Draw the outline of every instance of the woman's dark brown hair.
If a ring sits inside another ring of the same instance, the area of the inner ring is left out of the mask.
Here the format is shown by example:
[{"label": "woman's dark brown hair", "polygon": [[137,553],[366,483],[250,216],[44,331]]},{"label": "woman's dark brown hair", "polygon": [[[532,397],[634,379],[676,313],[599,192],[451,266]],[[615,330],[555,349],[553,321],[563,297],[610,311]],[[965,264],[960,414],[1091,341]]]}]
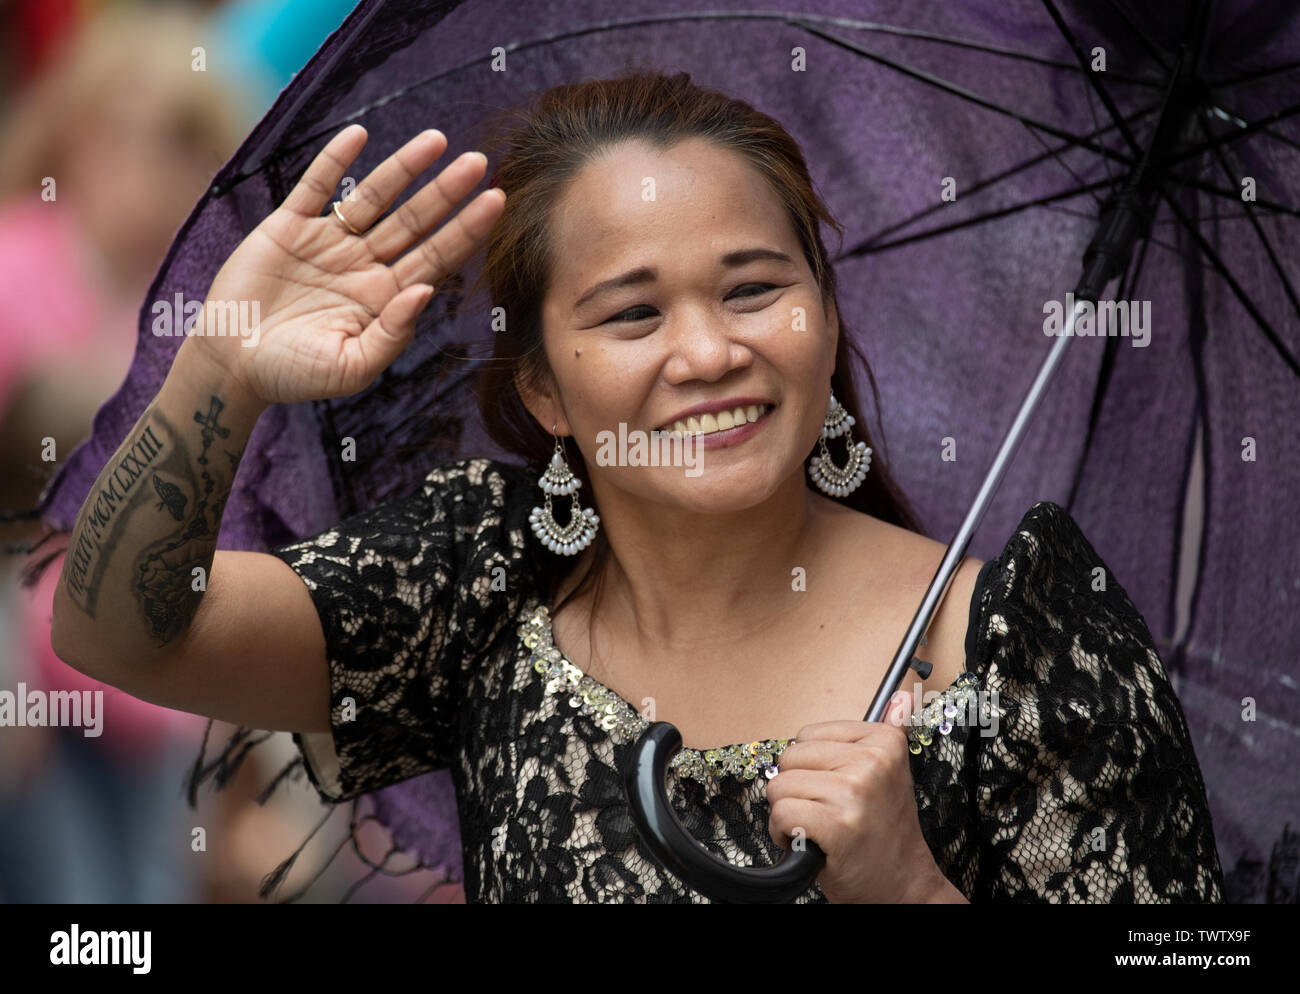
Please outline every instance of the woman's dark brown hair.
[{"label": "woman's dark brown hair", "polygon": [[[874,446],[863,418],[849,364],[850,351],[863,363],[878,410],[878,392],[871,368],[844,327],[836,293],[835,275],[821,237],[819,221],[844,234],[815,191],[799,146],[779,123],[744,102],[692,83],[687,73],[634,72],[623,77],[558,86],[541,93],[533,109],[511,112],[509,126],[484,144],[502,156],[490,183],[507,192],[507,208],[489,236],[483,268],[475,287],[487,281],[493,306],[505,309],[506,328],[494,336],[493,357],[476,382],[477,400],[486,429],[495,443],[541,469],[552,459],[554,440],[525,407],[516,383],[541,391],[555,382],[542,345],[541,303],[549,284],[556,247],[551,234],[551,213],[569,183],[603,148],[635,138],[662,150],[688,138],[701,138],[738,153],[763,175],[787,209],[809,265],[826,300],[833,300],[842,325],[831,384],[834,394],[856,420],[854,437]],[[838,502],[913,531],[922,531],[914,512],[884,464],[875,459],[864,483]],[[566,603],[594,581],[593,618],[610,549],[603,531],[597,531],[590,570],[564,599]],[[584,460],[565,446],[565,459],[584,485],[581,493],[593,493]],[[549,580],[552,598],[564,573],[558,570]],[[841,442],[831,442],[832,454],[842,463]]]}]

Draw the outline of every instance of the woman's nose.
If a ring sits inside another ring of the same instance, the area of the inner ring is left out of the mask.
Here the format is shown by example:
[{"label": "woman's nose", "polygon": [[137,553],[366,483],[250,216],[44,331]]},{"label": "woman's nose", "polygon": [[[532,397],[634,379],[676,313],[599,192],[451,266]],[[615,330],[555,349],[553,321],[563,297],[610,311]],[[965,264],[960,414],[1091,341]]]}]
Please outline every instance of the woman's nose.
[{"label": "woman's nose", "polygon": [[734,330],[716,315],[704,312],[701,308],[679,312],[669,331],[670,374],[683,379],[716,380],[732,369],[748,363],[749,349],[738,340]]}]

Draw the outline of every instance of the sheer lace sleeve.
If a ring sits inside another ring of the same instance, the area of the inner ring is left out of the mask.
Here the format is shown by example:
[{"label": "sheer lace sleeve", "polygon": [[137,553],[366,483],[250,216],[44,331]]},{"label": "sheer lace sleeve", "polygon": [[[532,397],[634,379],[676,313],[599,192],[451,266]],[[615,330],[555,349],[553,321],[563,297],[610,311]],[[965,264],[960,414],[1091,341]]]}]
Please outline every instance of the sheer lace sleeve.
[{"label": "sheer lace sleeve", "polygon": [[975,802],[979,811],[974,900],[1068,903],[1149,903],[1222,902],[1223,885],[1205,789],[1181,707],[1143,618],[1066,510],[1051,502],[1038,502],[1027,513],[994,570],[980,618],[987,628],[979,642],[991,721],[967,742],[976,754]]},{"label": "sheer lace sleeve", "polygon": [[524,593],[518,569],[525,541],[518,528],[505,535],[502,514],[507,475],[517,468],[485,459],[460,459],[432,470],[420,491],[354,515],[318,535],[274,550],[306,583],[321,620],[329,668],[331,732],[294,734],[312,784],[326,801],[343,801],[450,764],[454,749],[464,667],[485,653],[512,614],[510,600]]}]

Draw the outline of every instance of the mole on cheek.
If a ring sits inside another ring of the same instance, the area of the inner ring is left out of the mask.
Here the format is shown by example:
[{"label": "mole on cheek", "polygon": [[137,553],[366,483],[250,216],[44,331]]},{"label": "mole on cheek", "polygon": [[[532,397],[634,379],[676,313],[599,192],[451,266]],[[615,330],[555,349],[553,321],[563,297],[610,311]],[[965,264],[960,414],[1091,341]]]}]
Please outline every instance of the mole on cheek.
[{"label": "mole on cheek", "polygon": [[575,357],[581,356],[580,355],[580,350],[579,348],[575,348]]}]

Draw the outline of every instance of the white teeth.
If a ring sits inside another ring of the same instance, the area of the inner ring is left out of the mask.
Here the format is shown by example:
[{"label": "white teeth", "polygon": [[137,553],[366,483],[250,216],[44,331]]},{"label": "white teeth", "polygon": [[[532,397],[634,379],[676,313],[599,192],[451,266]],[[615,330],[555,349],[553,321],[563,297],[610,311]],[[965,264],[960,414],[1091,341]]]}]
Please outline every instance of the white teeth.
[{"label": "white teeth", "polygon": [[684,421],[680,419],[674,422],[671,428],[665,427],[658,430],[685,435],[690,434],[706,435],[717,431],[731,429],[757,420],[770,409],[772,405],[751,405],[746,408],[738,407],[730,411],[722,411],[715,414],[705,414],[699,418],[689,417]]}]

